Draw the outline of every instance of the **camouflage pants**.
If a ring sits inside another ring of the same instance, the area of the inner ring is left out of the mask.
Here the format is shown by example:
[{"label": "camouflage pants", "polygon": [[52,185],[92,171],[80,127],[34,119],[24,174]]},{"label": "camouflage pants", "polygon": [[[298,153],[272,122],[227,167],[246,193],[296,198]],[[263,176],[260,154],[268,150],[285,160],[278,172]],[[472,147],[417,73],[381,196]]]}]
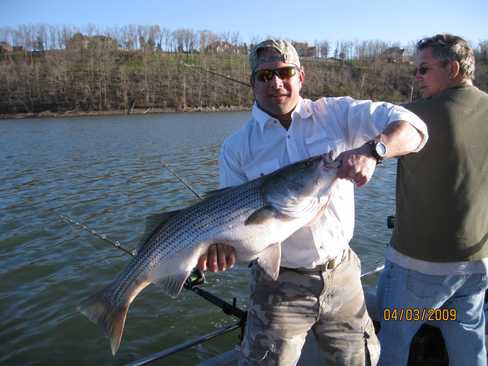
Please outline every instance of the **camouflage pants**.
[{"label": "camouflage pants", "polygon": [[307,333],[312,330],[323,353],[325,365],[376,365],[380,351],[379,343],[376,337],[372,323],[367,311],[360,279],[360,262],[358,256],[349,248],[345,253],[341,262],[334,268],[313,272],[302,272],[282,268],[278,280],[274,281],[256,266],[252,267],[251,300],[244,337],[241,347],[240,365],[294,365],[298,362]]}]

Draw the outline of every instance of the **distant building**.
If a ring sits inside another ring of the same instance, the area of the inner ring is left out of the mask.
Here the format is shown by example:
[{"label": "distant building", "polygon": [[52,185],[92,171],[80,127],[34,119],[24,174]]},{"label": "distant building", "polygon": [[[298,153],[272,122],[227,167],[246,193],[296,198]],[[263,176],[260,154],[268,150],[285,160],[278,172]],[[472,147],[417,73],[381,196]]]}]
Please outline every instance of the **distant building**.
[{"label": "distant building", "polygon": [[246,47],[238,46],[232,44],[228,42],[222,40],[218,40],[218,41],[211,42],[205,49],[206,52],[215,53],[220,53],[245,54],[248,52],[247,51]]},{"label": "distant building", "polygon": [[118,46],[116,41],[110,37],[99,35],[91,36],[87,36],[82,34],[78,32],[69,39],[66,44],[66,49],[87,49],[90,47],[102,46],[106,48],[116,49]]},{"label": "distant building", "polygon": [[81,33],[77,32],[66,42],[66,49],[76,49],[80,48],[83,49],[87,49],[89,44],[89,37],[87,36],[82,35]]},{"label": "distant building", "polygon": [[0,42],[0,54],[9,53],[13,52],[13,47],[7,42]]},{"label": "distant building", "polygon": [[294,46],[297,52],[300,57],[315,57],[316,55],[316,47],[310,46],[305,42],[293,42],[293,46]]},{"label": "distant building", "polygon": [[382,52],[380,56],[380,58],[387,62],[392,63],[401,63],[405,62],[404,55],[404,49],[397,47],[391,47]]}]

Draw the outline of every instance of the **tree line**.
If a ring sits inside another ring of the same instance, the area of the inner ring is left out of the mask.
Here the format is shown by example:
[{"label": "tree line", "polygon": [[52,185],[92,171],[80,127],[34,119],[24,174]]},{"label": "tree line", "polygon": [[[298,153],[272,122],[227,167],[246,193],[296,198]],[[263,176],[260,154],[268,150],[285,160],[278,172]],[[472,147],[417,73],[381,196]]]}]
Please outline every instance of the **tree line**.
[{"label": "tree line", "polygon": [[[248,52],[253,43],[261,40],[256,38],[249,44],[241,41],[238,33],[217,34],[206,30],[177,29],[173,31],[157,26],[125,26],[102,30],[90,25],[84,30],[69,26],[23,25],[15,28],[7,27],[0,28],[0,115],[33,114],[131,112],[151,112],[249,108],[253,100],[252,91],[244,84],[249,82]],[[293,42],[301,55],[306,74],[303,95],[312,99],[322,96],[349,95],[358,98],[403,102],[415,97],[412,57],[415,43],[402,48],[398,45],[380,41],[341,41],[334,44],[322,39],[311,45],[304,42]],[[488,91],[488,41],[482,41],[475,47],[477,60],[476,86]],[[229,79],[243,81],[238,83]]]}]

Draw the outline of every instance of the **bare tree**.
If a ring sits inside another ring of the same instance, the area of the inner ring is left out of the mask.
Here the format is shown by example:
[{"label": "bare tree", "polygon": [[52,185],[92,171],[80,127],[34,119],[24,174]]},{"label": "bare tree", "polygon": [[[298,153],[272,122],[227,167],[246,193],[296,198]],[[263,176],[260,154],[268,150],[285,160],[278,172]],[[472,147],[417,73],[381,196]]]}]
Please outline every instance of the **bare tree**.
[{"label": "bare tree", "polygon": [[[238,32],[218,34],[205,30],[196,32],[190,29],[168,30],[157,25],[143,26],[128,26],[99,29],[92,25],[86,30],[71,26],[20,25],[15,27],[0,27],[0,48],[0,114],[17,113],[124,110],[129,112],[137,109],[146,111],[158,108],[176,110],[217,107],[250,106],[253,99],[250,89],[196,68],[190,70],[182,64],[189,62],[238,80],[247,81],[249,74],[246,44],[241,43]],[[354,62],[325,62],[321,60],[307,60],[307,82],[304,86],[304,96],[314,98],[326,95],[351,95],[357,97],[401,101],[407,101],[411,92],[412,66],[407,63],[387,63],[378,55],[396,44],[375,40],[359,42],[341,41],[335,44],[335,54],[349,60],[355,58],[365,60],[359,65]],[[488,88],[488,42],[484,40],[476,47],[477,67],[476,85],[484,90]],[[325,41],[315,41],[318,55],[326,56],[330,51],[330,43]],[[258,43],[262,38],[255,37],[251,43]],[[155,52],[156,45],[161,52]]]},{"label": "bare tree", "polygon": [[479,42],[477,55],[478,61],[488,62],[488,40],[484,40]]}]

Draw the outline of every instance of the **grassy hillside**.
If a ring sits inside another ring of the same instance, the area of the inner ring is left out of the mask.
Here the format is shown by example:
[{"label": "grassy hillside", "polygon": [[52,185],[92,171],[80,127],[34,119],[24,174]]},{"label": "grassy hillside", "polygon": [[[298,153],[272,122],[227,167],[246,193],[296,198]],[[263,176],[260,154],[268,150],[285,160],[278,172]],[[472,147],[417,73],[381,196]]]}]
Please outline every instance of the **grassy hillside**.
[{"label": "grassy hillside", "polygon": [[[108,46],[102,41],[86,47],[73,47],[57,50],[27,52],[23,50],[0,54],[0,115],[9,116],[20,114],[57,114],[150,112],[250,108],[253,98],[250,88],[227,79],[232,78],[246,83],[250,80],[246,53],[233,52],[163,52],[157,49],[127,50]],[[302,95],[313,99],[322,96],[348,95],[358,98],[404,102],[416,95],[413,89],[413,74],[414,66],[410,63],[390,63],[378,58],[344,61],[321,58],[304,58],[303,63],[307,75]],[[488,62],[478,59],[476,84],[483,90],[488,90]],[[203,69],[227,76],[227,78],[220,77]]]}]

